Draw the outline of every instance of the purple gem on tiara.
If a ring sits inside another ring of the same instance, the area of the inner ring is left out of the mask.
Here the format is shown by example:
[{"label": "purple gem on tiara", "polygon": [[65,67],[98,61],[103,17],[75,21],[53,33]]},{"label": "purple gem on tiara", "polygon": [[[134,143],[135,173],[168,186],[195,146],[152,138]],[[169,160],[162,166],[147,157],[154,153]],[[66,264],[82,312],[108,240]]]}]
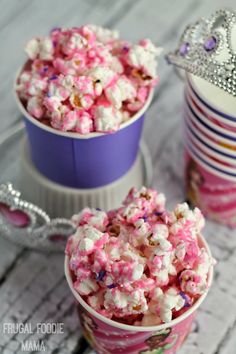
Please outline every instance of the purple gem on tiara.
[{"label": "purple gem on tiara", "polygon": [[217,43],[217,41],[216,37],[212,36],[210,37],[205,41],[204,45],[204,49],[207,51],[212,51],[215,47]]},{"label": "purple gem on tiara", "polygon": [[188,42],[183,42],[185,43],[182,43],[180,47],[179,52],[181,56],[184,56],[188,53],[190,46]]}]

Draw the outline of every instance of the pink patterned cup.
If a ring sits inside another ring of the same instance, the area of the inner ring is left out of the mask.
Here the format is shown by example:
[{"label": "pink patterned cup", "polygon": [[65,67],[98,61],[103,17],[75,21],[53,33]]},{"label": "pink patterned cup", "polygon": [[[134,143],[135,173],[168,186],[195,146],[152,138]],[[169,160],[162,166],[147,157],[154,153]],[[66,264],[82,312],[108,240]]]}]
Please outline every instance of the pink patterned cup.
[{"label": "pink patterned cup", "polygon": [[[169,323],[161,325],[145,327],[128,325],[116,322],[101,315],[91,308],[73,288],[72,276],[69,267],[69,259],[66,255],[65,260],[65,275],[70,288],[78,303],[78,312],[84,336],[91,346],[99,354],[174,354],[182,345],[185,339],[191,330],[192,323],[196,315],[196,311],[206,297],[207,292],[202,295],[195,303],[192,307],[183,314]],[[205,248],[210,255],[210,250],[203,237],[199,238],[201,245]],[[213,274],[213,270],[211,267],[208,277],[209,290],[212,280]]]},{"label": "pink patterned cup", "polygon": [[188,201],[195,206],[199,207],[205,216],[217,222],[228,226],[234,228],[236,227],[236,179],[225,175],[211,167],[212,166],[195,154],[193,150],[186,146],[185,151],[185,188]]}]

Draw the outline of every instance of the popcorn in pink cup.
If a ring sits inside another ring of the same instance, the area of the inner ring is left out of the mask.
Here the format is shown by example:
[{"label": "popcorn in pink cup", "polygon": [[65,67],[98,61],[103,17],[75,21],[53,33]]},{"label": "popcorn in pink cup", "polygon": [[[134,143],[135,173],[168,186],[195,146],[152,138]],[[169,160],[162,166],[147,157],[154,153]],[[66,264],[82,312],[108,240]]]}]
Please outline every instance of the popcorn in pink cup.
[{"label": "popcorn in pink cup", "polygon": [[[140,190],[132,189],[119,209],[106,213],[100,210],[87,208],[71,218],[77,227],[77,231],[69,238],[66,249],[65,271],[71,289],[79,303],[79,311],[83,327],[91,320],[96,328],[89,327],[90,337],[85,329],[85,335],[98,353],[151,353],[150,349],[156,349],[166,345],[167,353],[174,353],[181,345],[190,328],[196,309],[204,299],[211,283],[213,260],[206,244],[201,235],[201,231],[204,225],[204,219],[199,209],[190,210],[186,203],[178,204],[172,212],[165,210],[165,196],[143,186]],[[156,332],[167,329],[176,335],[176,339],[171,347],[168,339],[158,346],[147,348],[148,338]],[[137,339],[129,341],[130,337]]]}]

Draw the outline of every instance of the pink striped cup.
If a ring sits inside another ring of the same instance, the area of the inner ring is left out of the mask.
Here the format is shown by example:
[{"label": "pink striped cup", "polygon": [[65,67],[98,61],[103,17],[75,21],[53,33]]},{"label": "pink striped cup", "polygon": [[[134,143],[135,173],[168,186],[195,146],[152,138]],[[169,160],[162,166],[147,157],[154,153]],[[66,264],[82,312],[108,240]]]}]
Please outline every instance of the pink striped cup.
[{"label": "pink striped cup", "polygon": [[185,117],[191,123],[195,130],[199,131],[210,140],[211,140],[220,146],[226,147],[227,149],[236,151],[236,138],[234,142],[234,140],[229,140],[228,137],[224,136],[224,134],[218,133],[215,131],[211,130],[202,122],[198,119],[196,117],[185,102],[184,111]]},{"label": "pink striped cup", "polygon": [[[193,89],[191,85],[187,81],[186,90],[187,92],[191,98],[191,102],[192,104],[198,112],[202,112],[201,113],[215,124],[232,132],[232,131],[236,132],[236,116],[234,120],[233,117],[230,119],[225,118],[224,115],[220,115],[219,113],[214,110],[209,109],[209,107],[201,98],[199,93],[197,94]],[[236,101],[235,104],[236,106]]]},{"label": "pink striped cup", "polygon": [[191,74],[187,74],[187,85],[198,99],[203,105],[205,109],[206,109],[214,115],[219,119],[228,124],[235,126],[236,122],[236,97],[229,94],[227,92],[212,84],[202,78],[195,76]]},{"label": "pink striped cup", "polygon": [[214,149],[218,151],[226,156],[233,158],[235,158],[236,156],[236,146],[231,145],[228,143],[223,142],[218,139],[219,138],[214,138],[211,136],[205,131],[198,126],[197,127],[196,122],[192,120],[186,109],[184,116],[185,121],[185,125],[192,133],[196,137],[202,142],[206,144],[214,150]]},{"label": "pink striped cup", "polygon": [[214,152],[213,152],[207,148],[193,137],[190,132],[186,131],[186,141],[191,147],[194,150],[198,153],[210,163],[214,166],[220,168],[225,172],[234,173],[235,173],[236,176],[236,161],[235,159],[231,161]]},{"label": "pink striped cup", "polygon": [[207,124],[218,132],[229,136],[233,138],[235,138],[236,134],[236,127],[230,126],[227,125],[220,122],[212,115],[208,113],[200,107],[192,96],[191,92],[187,89],[186,88],[185,94],[185,98],[188,105],[191,109],[193,113]]}]

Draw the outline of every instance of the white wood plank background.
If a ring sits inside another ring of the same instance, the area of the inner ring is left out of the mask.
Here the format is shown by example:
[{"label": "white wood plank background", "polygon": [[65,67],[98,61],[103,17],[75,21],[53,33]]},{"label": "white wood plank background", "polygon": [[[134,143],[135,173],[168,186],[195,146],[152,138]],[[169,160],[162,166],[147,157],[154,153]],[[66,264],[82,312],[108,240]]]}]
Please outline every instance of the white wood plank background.
[{"label": "white wood plank background", "polygon": [[[174,48],[181,32],[187,24],[201,16],[208,15],[216,9],[224,7],[236,7],[235,0],[120,0],[114,1],[106,0],[14,0],[0,0],[0,120],[0,137],[21,119],[15,104],[12,93],[12,85],[15,73],[25,58],[22,48],[27,40],[35,35],[46,34],[53,26],[74,26],[86,23],[95,23],[119,29],[123,38],[135,41],[141,38],[148,37],[167,51]],[[63,274],[63,255],[47,255],[22,249],[0,238],[0,354],[21,353],[20,343],[27,335],[4,335],[2,329],[3,322],[24,321],[34,324],[42,321],[65,322],[65,333],[61,335],[52,335],[44,338],[47,346],[47,354],[82,353],[85,343],[80,338],[80,330],[74,307],[74,302],[65,282]],[[179,354],[236,354],[236,232],[208,221],[205,231],[206,237],[218,262],[216,268],[214,284],[208,297],[200,310],[192,332]],[[182,118],[183,86],[162,58],[159,66],[160,84],[156,91],[155,98],[149,111],[145,126],[144,137],[150,149],[154,167],[153,186],[159,190],[165,192],[170,206],[184,199],[183,189],[181,145],[181,126]],[[15,180],[13,160],[17,160],[17,151],[14,158],[14,141],[10,159],[6,159],[6,151],[0,150],[0,157],[6,167],[1,162],[0,181],[6,169],[11,178]],[[30,339],[37,339],[35,334]]]}]

